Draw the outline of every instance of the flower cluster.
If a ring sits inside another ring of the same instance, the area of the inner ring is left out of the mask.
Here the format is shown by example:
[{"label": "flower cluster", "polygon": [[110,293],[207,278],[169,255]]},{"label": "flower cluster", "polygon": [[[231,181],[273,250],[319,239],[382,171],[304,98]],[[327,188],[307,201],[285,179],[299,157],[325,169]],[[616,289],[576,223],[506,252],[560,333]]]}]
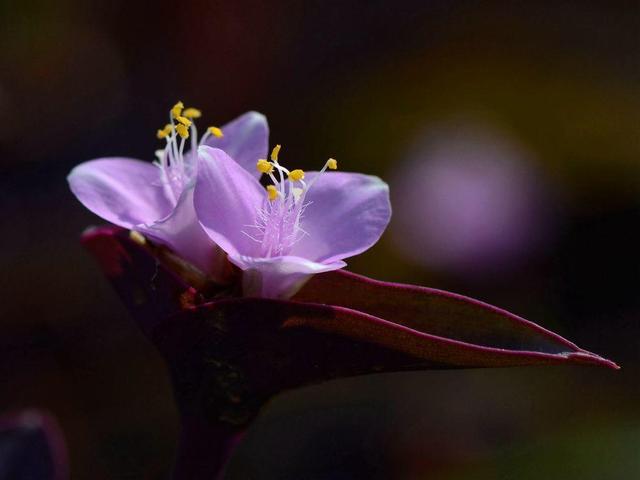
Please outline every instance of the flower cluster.
[{"label": "flower cluster", "polygon": [[[170,109],[169,123],[157,131],[157,137],[166,142],[165,148],[156,152],[156,161],[152,162],[116,157],[91,160],[74,168],[68,178],[71,190],[88,209],[112,223],[139,233],[167,247],[218,283],[228,282],[227,260],[242,270],[243,296],[290,298],[313,274],[342,268],[345,264],[343,259],[358,254],[372,246],[379,238],[389,222],[391,211],[387,185],[377,177],[352,173],[336,172],[337,161],[330,158],[319,172],[305,172],[299,169],[288,170],[279,161],[280,144],[274,148],[268,160],[268,126],[264,116],[251,111],[221,127],[209,127],[199,140],[195,121],[202,113],[179,102]],[[272,182],[265,189],[259,181],[264,174]]]},{"label": "flower cluster", "polygon": [[[341,270],[346,258],[366,250],[377,241],[389,222],[391,212],[387,185],[375,176],[337,172],[338,162],[331,157],[317,173],[287,168],[281,162],[279,144],[268,154],[268,128],[264,116],[251,112],[219,128],[211,126],[199,141],[195,123],[201,112],[178,103],[171,109],[170,122],[157,133],[167,144],[153,163],[123,158],[96,159],[77,166],[68,177],[71,189],[89,210],[132,233],[113,227],[87,230],[81,240],[96,259],[142,330],[161,352],[171,369],[177,401],[182,413],[182,431],[173,478],[215,478],[244,430],[268,400],[282,391],[345,376],[432,368],[495,367],[552,364],[591,364],[615,369],[619,366],[525,319],[470,298],[430,288],[382,282]],[[183,259],[201,272],[184,269]]]}]

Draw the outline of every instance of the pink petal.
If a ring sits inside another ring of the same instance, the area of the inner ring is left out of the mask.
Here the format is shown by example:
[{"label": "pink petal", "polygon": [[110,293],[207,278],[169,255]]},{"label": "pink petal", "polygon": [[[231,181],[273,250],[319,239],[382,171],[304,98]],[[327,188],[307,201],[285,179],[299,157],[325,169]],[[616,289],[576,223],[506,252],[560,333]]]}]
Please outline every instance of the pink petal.
[{"label": "pink petal", "polygon": [[326,264],[314,262],[300,257],[286,256],[267,258],[240,257],[232,257],[228,259],[243,270],[243,295],[247,297],[282,298],[289,298],[298,291],[311,276],[315,274],[343,268],[346,264],[341,261]]},{"label": "pink petal", "polygon": [[226,260],[224,252],[217,246],[205,232],[197,219],[193,203],[193,188],[187,188],[182,194],[176,207],[168,217],[147,227],[139,228],[143,232],[169,246],[182,258],[187,261],[218,282],[224,282]]},{"label": "pink petal", "polygon": [[261,205],[266,195],[264,189],[257,180],[223,151],[204,146],[199,148],[198,172],[194,195],[194,203],[197,216],[204,229],[212,240],[231,256],[252,255],[257,248],[257,244],[243,233],[247,226],[255,223],[257,208]]},{"label": "pink petal", "polygon": [[130,228],[143,224],[150,224],[168,215],[174,207],[166,197],[161,184],[160,170],[152,164],[133,159],[113,157],[97,159],[82,163],[73,169],[67,178],[72,191],[84,206],[100,217],[119,226]]},{"label": "pink petal", "polygon": [[258,159],[266,158],[268,150],[268,142],[269,130],[267,121],[264,115],[254,111],[250,111],[236,118],[222,127],[223,137],[219,138],[212,136],[205,141],[204,145],[223,150],[232,158],[255,177],[259,178],[260,174],[256,169],[256,163]]},{"label": "pink petal", "polygon": [[[377,177],[362,174],[339,172],[325,172],[310,188],[304,201],[309,203],[304,212],[302,227],[307,233],[294,247],[291,254],[324,263],[329,263],[361,253],[377,242],[388,224],[391,214],[388,185]],[[308,183],[313,181],[317,172],[308,172],[305,179]]]}]

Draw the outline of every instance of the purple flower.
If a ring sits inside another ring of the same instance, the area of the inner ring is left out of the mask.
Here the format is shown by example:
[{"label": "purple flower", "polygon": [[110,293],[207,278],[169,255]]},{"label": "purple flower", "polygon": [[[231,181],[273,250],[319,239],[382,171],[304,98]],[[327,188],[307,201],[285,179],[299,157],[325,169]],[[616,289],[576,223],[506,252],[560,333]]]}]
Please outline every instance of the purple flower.
[{"label": "purple flower", "polygon": [[236,159],[241,168],[253,169],[256,159],[266,155],[268,146],[268,125],[265,117],[257,112],[246,113],[221,128],[209,127],[199,142],[195,124],[192,120],[200,116],[200,112],[193,108],[184,109],[179,101],[171,110],[170,123],[158,132],[158,138],[166,139],[166,147],[156,152],[157,160],[153,163],[122,157],[100,158],[86,162],[74,168],[68,177],[71,190],[88,209],[108,221],[122,227],[143,233],[159,243],[169,247],[181,257],[218,281],[223,278],[224,255],[204,232],[198,223],[193,205],[193,191],[197,170],[197,147],[203,145],[223,149]]},{"label": "purple flower", "polygon": [[[181,156],[188,118],[174,114],[176,121],[158,134],[172,137],[152,181],[141,182],[136,176],[121,175],[116,183],[100,169],[89,168],[82,183],[70,178],[75,194],[94,211],[118,225],[150,235],[152,241],[142,243],[120,228],[92,229],[83,234],[83,243],[92,252],[146,336],[156,345],[170,367],[183,427],[173,478],[215,478],[244,430],[270,398],[285,390],[345,376],[418,369],[558,364],[588,364],[617,368],[616,364],[596,355],[539,326],[503,310],[463,296],[423,287],[381,282],[340,270],[346,258],[365,251],[378,240],[391,218],[388,186],[375,176],[334,172],[338,163],[330,158],[318,173],[287,169],[278,162],[279,145],[266,161],[266,124],[263,144],[249,152],[226,145],[194,142],[190,154]],[[194,229],[206,238],[202,245],[217,245],[243,273],[224,286],[175,258],[175,253],[193,262]],[[254,145],[255,138],[247,134],[242,136],[241,145]],[[183,231],[192,244],[176,242],[176,234]],[[258,178],[266,174],[271,182],[265,189]]]},{"label": "purple flower", "polygon": [[330,158],[320,172],[289,171],[278,162],[279,145],[274,148],[270,161],[262,159],[257,162],[257,171],[268,176],[272,183],[265,189],[258,180],[224,151],[203,145],[198,151],[199,160],[194,202],[198,219],[206,232],[229,256],[229,260],[243,271],[243,295],[273,298],[289,298],[314,274],[339,269],[346,265],[343,259],[361,253],[376,243],[389,222],[391,212],[388,185],[377,177],[353,173],[325,172],[337,169],[337,162]]}]

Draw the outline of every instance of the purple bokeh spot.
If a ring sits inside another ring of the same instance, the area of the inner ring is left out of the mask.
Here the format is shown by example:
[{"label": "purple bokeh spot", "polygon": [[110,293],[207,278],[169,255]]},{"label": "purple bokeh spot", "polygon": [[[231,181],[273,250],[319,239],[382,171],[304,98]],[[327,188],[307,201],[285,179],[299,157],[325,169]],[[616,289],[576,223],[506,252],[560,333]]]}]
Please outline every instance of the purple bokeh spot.
[{"label": "purple bokeh spot", "polygon": [[392,180],[393,201],[396,206],[396,216],[392,225],[393,239],[399,251],[411,260],[425,266],[465,276],[476,276],[489,272],[496,273],[516,267],[546,244],[553,230],[554,220],[551,214],[548,184],[536,169],[529,153],[513,139],[502,132],[484,127],[471,127],[466,124],[430,130],[419,138]]}]

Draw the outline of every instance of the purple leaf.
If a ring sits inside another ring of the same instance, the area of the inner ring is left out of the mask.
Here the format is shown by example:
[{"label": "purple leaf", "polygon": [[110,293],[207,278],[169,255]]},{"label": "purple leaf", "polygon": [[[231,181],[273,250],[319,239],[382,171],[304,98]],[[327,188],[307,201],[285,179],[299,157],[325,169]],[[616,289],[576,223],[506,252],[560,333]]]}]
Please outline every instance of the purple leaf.
[{"label": "purple leaf", "polygon": [[[154,329],[153,341],[170,363],[179,399],[200,402],[199,406],[216,420],[241,424],[253,416],[263,401],[283,390],[335,378],[369,373],[437,368],[577,363],[595,364],[615,368],[615,364],[576,347],[571,343],[524,320],[475,301],[439,292],[433,311],[445,312],[448,307],[454,315],[475,315],[478,322],[487,322],[485,335],[490,346],[430,334],[349,308],[311,303],[251,298],[223,300],[207,303],[176,314]],[[495,335],[488,332],[493,322],[503,322],[502,331]]]},{"label": "purple leaf", "polygon": [[[177,478],[203,478],[218,470],[243,429],[255,416],[268,399],[284,390],[341,377],[379,372],[402,371],[436,368],[484,367],[548,364],[592,364],[618,369],[614,363],[582,349],[552,332],[503,310],[466,297],[428,288],[380,282],[343,271],[315,275],[291,301],[239,297],[239,277],[235,290],[218,286],[162,247],[134,242],[123,229],[103,228],[88,231],[82,241],[94,255],[144,332],[160,351],[167,362],[183,422],[183,432],[175,474]],[[202,445],[216,446],[217,455]]]},{"label": "purple leaf", "polygon": [[101,268],[114,287],[144,333],[149,335],[156,324],[170,315],[179,311],[181,307],[181,299],[187,297],[192,290],[186,282],[160,264],[160,260],[151,255],[146,248],[130,240],[126,231],[113,227],[90,228],[83,234],[82,241],[84,245],[98,261]]},{"label": "purple leaf", "polygon": [[[254,298],[234,298],[231,292],[218,289],[203,278],[190,276],[189,267],[160,248],[133,242],[123,230],[109,228],[90,231],[84,237],[85,244],[94,253],[142,329],[163,353],[173,371],[179,401],[202,387],[211,403],[205,409],[218,419],[240,424],[255,414],[262,401],[282,390],[338,377],[384,371],[414,370],[429,368],[484,367],[548,364],[591,364],[617,368],[614,363],[582,349],[552,332],[503,310],[463,296],[428,288],[380,282],[347,272],[339,271],[316,275],[292,301]],[[226,377],[227,373],[239,380],[231,383]]]},{"label": "purple leaf", "polygon": [[311,279],[293,299],[300,302],[323,303],[368,314],[388,321],[422,336],[418,343],[422,344],[416,353],[451,366],[487,367],[544,364],[579,363],[599,365],[615,369],[620,368],[614,363],[580,348],[560,336],[514,314],[471,298],[440,290],[412,285],[382,282],[342,270],[318,275]]}]

